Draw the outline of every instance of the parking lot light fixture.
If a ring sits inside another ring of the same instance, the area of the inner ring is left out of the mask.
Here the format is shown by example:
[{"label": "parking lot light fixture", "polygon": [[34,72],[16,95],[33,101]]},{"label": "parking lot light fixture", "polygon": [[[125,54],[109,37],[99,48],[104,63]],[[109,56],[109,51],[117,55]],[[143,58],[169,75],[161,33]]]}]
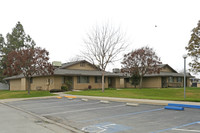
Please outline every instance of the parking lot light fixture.
[{"label": "parking lot light fixture", "polygon": [[186,97],[186,61],[187,55],[185,54],[183,55],[184,61],[184,100]]}]

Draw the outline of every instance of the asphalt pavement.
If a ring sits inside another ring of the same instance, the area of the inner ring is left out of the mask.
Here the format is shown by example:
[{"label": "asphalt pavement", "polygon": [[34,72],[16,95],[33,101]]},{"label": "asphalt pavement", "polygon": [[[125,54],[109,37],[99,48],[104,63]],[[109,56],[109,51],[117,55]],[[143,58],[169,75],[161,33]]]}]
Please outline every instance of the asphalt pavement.
[{"label": "asphalt pavement", "polygon": [[11,107],[4,104],[0,104],[0,132],[3,133],[71,133],[71,131],[56,125],[55,124],[44,120],[29,114],[23,111],[21,111]]},{"label": "asphalt pavement", "polygon": [[84,100],[80,98],[69,98],[63,97],[61,98],[35,99],[7,102],[6,104],[9,106],[14,106],[22,111],[29,112],[41,118],[47,119],[63,125],[74,129],[78,132],[101,133],[162,133],[183,133],[200,132],[200,120],[199,109],[191,109],[186,107],[184,111],[168,110],[164,109],[164,105],[140,104],[137,106],[127,106],[126,102],[107,101],[107,102],[100,100],[96,99],[92,99]]},{"label": "asphalt pavement", "polygon": [[183,133],[200,132],[200,109],[185,108],[185,111],[167,110],[163,107],[169,103],[200,105],[199,102],[168,101],[164,100],[133,99],[123,98],[98,97],[90,96],[81,96],[65,97],[70,95],[59,93],[60,97],[54,96],[48,97],[17,99],[8,99],[0,100],[0,125],[1,133],[31,133],[35,132],[40,133],[68,133],[72,132],[79,133],[87,132],[92,133]]}]

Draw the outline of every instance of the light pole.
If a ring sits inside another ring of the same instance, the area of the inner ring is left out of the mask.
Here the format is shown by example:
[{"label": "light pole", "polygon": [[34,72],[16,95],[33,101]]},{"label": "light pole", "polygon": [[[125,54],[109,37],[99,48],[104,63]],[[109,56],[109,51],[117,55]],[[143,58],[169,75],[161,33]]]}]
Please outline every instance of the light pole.
[{"label": "light pole", "polygon": [[187,55],[185,55],[187,54],[183,55],[184,61],[184,100],[186,97],[186,61]]}]

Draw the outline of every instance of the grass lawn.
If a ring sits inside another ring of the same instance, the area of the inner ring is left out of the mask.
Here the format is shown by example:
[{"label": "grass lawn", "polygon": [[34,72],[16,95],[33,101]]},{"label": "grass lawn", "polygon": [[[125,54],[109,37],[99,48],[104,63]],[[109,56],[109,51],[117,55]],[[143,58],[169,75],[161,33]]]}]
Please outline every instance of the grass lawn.
[{"label": "grass lawn", "polygon": [[118,89],[120,90],[112,89],[106,89],[104,93],[101,92],[101,90],[87,90],[81,91],[67,92],[67,94],[81,95],[94,96],[112,97],[127,98],[145,99],[168,100],[186,101],[191,101],[200,102],[200,88],[186,88],[186,99],[184,100],[184,89],[182,88],[163,88],[159,89],[151,88],[145,88],[141,89]]},{"label": "grass lawn", "polygon": [[0,90],[0,99],[16,98],[23,98],[38,97],[49,96],[53,96],[56,94],[52,94],[48,91],[31,91],[29,96],[27,91],[12,91],[4,90]]}]

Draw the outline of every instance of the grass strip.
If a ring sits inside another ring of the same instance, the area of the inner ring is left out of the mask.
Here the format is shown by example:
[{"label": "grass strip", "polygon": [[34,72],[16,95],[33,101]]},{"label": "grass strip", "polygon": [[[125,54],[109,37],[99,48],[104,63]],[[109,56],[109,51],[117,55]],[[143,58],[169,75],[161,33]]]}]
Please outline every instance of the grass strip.
[{"label": "grass strip", "polygon": [[186,88],[186,99],[184,99],[184,89],[182,88],[163,88],[159,89],[157,88],[153,88],[131,89],[126,88],[124,89],[105,89],[105,92],[102,93],[100,89],[92,90],[75,91],[71,92],[67,92],[67,94],[79,95],[96,96],[109,97],[128,98],[144,99],[163,100],[168,100],[183,101],[187,101],[200,102],[200,88]]},{"label": "grass strip", "polygon": [[31,91],[30,94],[30,96],[27,91],[14,91],[4,90],[0,90],[0,99],[16,98],[23,98],[38,97],[51,96],[55,96],[55,94],[52,94],[48,91]]}]

